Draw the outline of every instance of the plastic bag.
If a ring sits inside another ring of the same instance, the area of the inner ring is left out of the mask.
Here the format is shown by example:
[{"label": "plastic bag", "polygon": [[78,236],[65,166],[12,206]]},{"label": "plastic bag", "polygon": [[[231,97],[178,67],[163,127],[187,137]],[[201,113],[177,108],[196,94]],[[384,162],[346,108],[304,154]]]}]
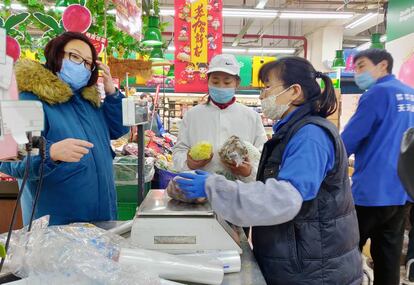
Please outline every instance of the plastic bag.
[{"label": "plastic bag", "polygon": [[233,164],[231,163],[236,163],[236,166],[240,166],[248,157],[248,150],[244,144],[240,139],[239,137],[235,136],[231,136],[224,144],[219,151],[219,155],[222,160],[228,163]]},{"label": "plastic bag", "polygon": [[[126,241],[120,237],[109,233],[90,224],[79,224],[63,226],[54,226],[48,227],[48,218],[44,217],[35,221],[31,233],[24,229],[13,232],[6,263],[7,269],[20,278],[34,278],[34,280],[42,280],[42,284],[56,284],[58,280],[65,284],[135,284],[142,285],[147,284],[156,285],[160,284],[159,277],[155,274],[133,265],[122,265],[116,261],[119,256],[120,248]],[[0,239],[4,241],[5,234]],[[67,283],[68,279],[72,282]]]},{"label": "plastic bag", "polygon": [[155,272],[162,278],[179,281],[191,282],[195,282],[199,284],[221,284],[224,276],[223,262],[217,258],[201,258],[198,256],[185,256],[173,255],[161,252],[139,249],[122,248],[119,257],[119,263],[124,264],[139,265],[140,268],[144,268],[150,272]]},{"label": "plastic bag", "polygon": [[[126,185],[127,184],[136,184],[138,176],[137,167],[138,160],[136,156],[122,156],[120,157],[115,157],[113,162],[114,168],[114,175],[116,184]],[[151,157],[145,158],[144,175],[145,182],[151,182],[154,176],[155,172],[155,167],[154,169],[155,162],[155,158]]]},{"label": "plastic bag", "polygon": [[185,178],[179,177],[178,176],[176,177],[170,181],[166,189],[168,191],[166,191],[169,197],[175,200],[187,203],[199,204],[204,203],[208,200],[205,198],[201,198],[191,199],[186,197],[184,193],[180,189],[177,182],[175,180],[178,178],[183,179]]}]

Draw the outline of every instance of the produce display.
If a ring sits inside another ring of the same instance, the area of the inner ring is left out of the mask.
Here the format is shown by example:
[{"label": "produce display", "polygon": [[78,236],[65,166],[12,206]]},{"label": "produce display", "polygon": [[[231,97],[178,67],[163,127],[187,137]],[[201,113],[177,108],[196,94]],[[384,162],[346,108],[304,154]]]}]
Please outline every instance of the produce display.
[{"label": "produce display", "polygon": [[[204,203],[207,199],[188,199],[179,188],[173,177],[177,172],[174,168],[172,154],[173,147],[177,140],[175,136],[168,134],[159,137],[155,136],[153,131],[145,131],[145,148],[144,152],[145,156],[145,181],[148,182],[152,180],[157,170],[157,178],[156,186],[158,182],[163,181],[159,186],[166,189],[166,194],[174,200],[187,203]],[[116,183],[124,185],[137,182],[137,163],[138,145],[136,142],[136,137],[133,130],[131,134],[112,142],[112,146],[117,155],[114,161],[114,170]],[[248,161],[252,165],[253,169],[257,169],[261,154],[257,148],[250,143],[242,140],[236,136],[231,136],[223,145],[218,152],[220,159],[225,162],[241,165],[244,161]],[[213,153],[213,145],[207,141],[200,141],[190,149],[189,154],[194,160],[202,160],[209,159]],[[223,164],[219,164],[216,169],[210,171],[223,176],[232,181],[239,180],[246,182],[255,181],[256,171],[253,171],[251,177],[240,177],[235,175]]]}]

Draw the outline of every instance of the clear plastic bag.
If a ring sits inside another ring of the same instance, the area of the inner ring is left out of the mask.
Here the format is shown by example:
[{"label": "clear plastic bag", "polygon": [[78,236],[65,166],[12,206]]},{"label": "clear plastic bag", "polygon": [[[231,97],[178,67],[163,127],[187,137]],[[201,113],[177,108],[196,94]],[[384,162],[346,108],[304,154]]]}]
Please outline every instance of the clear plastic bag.
[{"label": "clear plastic bag", "polygon": [[170,181],[166,189],[168,191],[166,191],[169,197],[175,200],[187,203],[200,204],[207,202],[207,198],[199,198],[193,199],[187,198],[180,188],[179,188],[178,184],[175,180],[179,178],[180,179],[186,179],[181,177],[176,176],[171,180]]},{"label": "clear plastic bag", "polygon": [[[127,156],[115,157],[113,162],[114,170],[114,175],[115,181],[117,185],[122,185],[137,184],[138,174],[137,169],[138,157],[131,155]],[[146,157],[145,160],[144,172],[145,182],[151,182],[154,176],[155,172],[155,158],[151,157]]]},{"label": "clear plastic bag", "polygon": [[219,155],[222,160],[230,164],[235,163],[237,167],[241,165],[248,157],[248,150],[244,144],[240,139],[239,137],[235,136],[231,136],[223,145],[219,151]]},{"label": "clear plastic bag", "polygon": [[[71,284],[146,284],[160,284],[160,279],[155,273],[147,272],[135,265],[122,265],[116,261],[119,256],[120,248],[126,241],[122,238],[89,224],[79,224],[64,226],[54,226],[48,227],[48,218],[44,217],[35,221],[31,233],[24,229],[14,232],[6,261],[6,265],[9,271],[22,278],[33,278],[34,281],[41,280],[42,284],[56,284],[58,280],[66,284],[69,279]],[[5,239],[4,235],[0,237],[0,241]]]}]

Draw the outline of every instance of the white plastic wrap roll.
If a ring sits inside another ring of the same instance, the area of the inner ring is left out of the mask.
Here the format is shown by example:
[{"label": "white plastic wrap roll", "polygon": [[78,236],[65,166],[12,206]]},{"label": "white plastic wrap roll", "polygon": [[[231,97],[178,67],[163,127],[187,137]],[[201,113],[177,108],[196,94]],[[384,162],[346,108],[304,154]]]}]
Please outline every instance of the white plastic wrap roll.
[{"label": "white plastic wrap roll", "polygon": [[224,274],[222,262],[213,259],[206,262],[200,262],[201,259],[188,257],[183,258],[179,256],[154,251],[139,249],[122,248],[119,257],[119,262],[122,264],[130,264],[137,265],[144,270],[152,271],[158,274],[160,278],[178,281],[194,282],[196,283],[218,285],[222,283]]},{"label": "white plastic wrap roll", "polygon": [[233,273],[240,272],[241,270],[241,259],[240,254],[236,251],[206,251],[208,252],[204,252],[191,254],[178,255],[187,258],[189,257],[202,258],[205,260],[217,259],[221,261],[223,265],[223,269],[225,274],[228,273]]}]

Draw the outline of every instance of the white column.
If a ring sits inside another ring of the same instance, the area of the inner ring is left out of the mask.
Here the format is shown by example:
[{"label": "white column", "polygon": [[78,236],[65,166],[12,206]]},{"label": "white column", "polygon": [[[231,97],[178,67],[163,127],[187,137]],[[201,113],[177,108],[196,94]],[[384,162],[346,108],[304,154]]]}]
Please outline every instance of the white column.
[{"label": "white column", "polygon": [[329,61],[330,65],[335,57],[335,51],[341,49],[342,49],[343,35],[343,26],[332,26],[330,27],[325,27],[317,30],[308,36],[309,52],[309,59],[314,66],[316,70],[323,72],[329,71],[330,70],[326,65]]}]

